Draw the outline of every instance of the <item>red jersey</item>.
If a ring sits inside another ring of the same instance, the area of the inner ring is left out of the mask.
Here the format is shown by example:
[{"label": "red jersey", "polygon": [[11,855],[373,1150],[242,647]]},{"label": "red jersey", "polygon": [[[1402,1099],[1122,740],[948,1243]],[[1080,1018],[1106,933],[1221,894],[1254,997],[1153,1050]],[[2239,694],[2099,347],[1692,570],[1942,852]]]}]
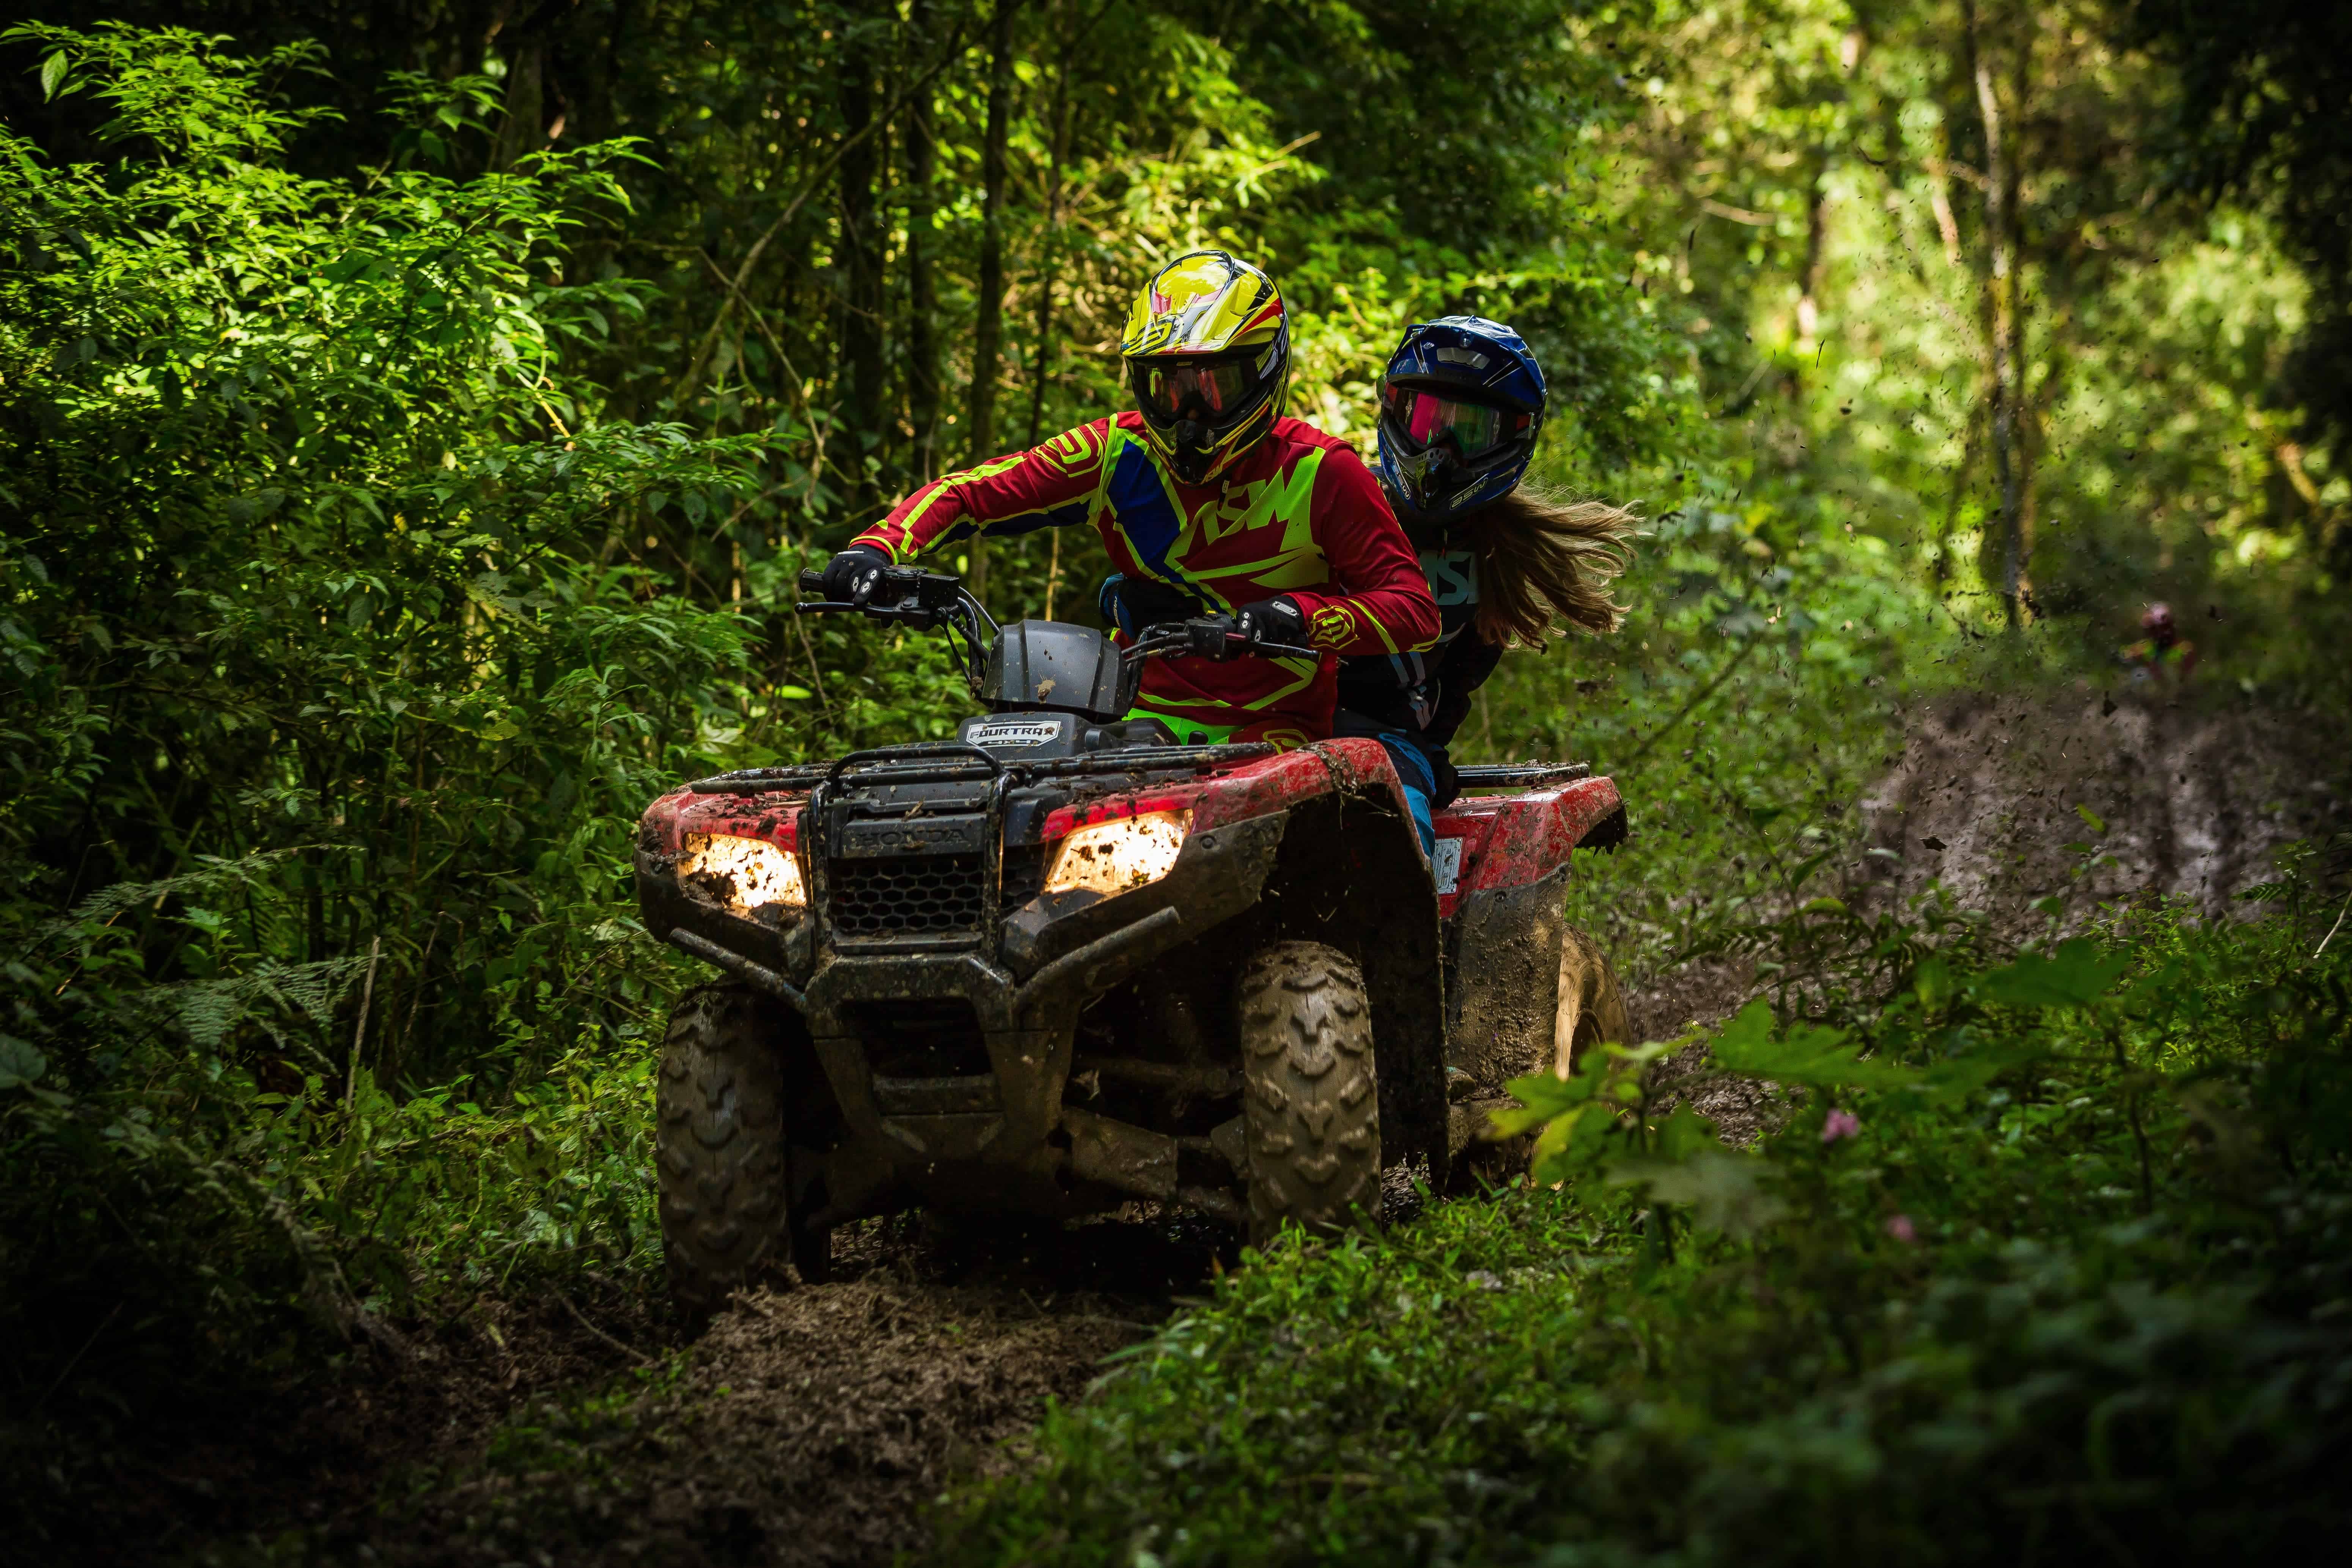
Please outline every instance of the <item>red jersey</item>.
[{"label": "red jersey", "polygon": [[1300,605],[1321,660],[1244,658],[1222,662],[1190,657],[1150,659],[1142,679],[1140,706],[1209,725],[1241,727],[1273,739],[1321,739],[1331,731],[1337,656],[1407,653],[1433,644],[1440,617],[1420,565],[1375,479],[1349,446],[1298,420],[1286,417],[1218,480],[1184,486],[1160,464],[1144,437],[1140,416],[1129,411],[1065,432],[1030,451],[994,459],[925,486],[856,542],[886,549],[898,563],[978,531],[997,537],[1087,521],[1097,530],[1118,572],[1180,588],[1212,609],[1228,610],[1281,594]]}]

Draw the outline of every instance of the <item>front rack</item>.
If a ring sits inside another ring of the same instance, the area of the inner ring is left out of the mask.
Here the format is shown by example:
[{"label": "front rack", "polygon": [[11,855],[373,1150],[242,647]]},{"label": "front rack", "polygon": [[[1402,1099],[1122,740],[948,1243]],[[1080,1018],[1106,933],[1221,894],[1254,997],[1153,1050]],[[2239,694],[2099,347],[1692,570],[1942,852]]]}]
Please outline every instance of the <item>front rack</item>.
[{"label": "front rack", "polygon": [[1023,761],[1002,760],[961,742],[929,742],[867,753],[853,753],[837,761],[782,767],[740,770],[695,781],[685,787],[698,795],[757,795],[805,789],[824,782],[853,782],[860,785],[948,783],[1012,774],[1023,783],[1049,778],[1124,773],[1147,774],[1202,772],[1274,755],[1277,748],[1267,742],[1143,747],[1066,758]]},{"label": "front rack", "polygon": [[1571,782],[1591,776],[1591,764],[1529,763],[1465,765],[1455,770],[1461,788],[1538,787]]}]

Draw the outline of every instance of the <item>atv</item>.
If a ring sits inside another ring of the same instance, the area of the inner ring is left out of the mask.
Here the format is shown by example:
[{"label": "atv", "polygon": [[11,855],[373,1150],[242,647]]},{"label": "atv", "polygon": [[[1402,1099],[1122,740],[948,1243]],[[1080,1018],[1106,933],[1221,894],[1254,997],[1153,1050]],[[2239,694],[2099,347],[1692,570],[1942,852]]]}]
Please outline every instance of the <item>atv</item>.
[{"label": "atv", "polygon": [[1390,760],[1377,741],[1343,738],[1283,752],[1267,744],[1176,744],[1157,721],[1129,721],[1145,658],[1177,653],[1318,658],[1313,649],[1250,646],[1225,616],[1150,626],[1124,649],[1091,627],[1031,619],[999,626],[953,575],[893,567],[869,603],[798,605],[946,633],[983,713],[961,721],[955,739],[857,752],[827,763],[733,772],[688,784],[652,804],[639,826],[634,875],[646,929],[730,977],[684,996],[669,1023],[657,1088],[656,1159],[665,1247],[675,1297],[691,1316],[707,1317],[737,1285],[789,1259],[806,1280],[824,1279],[835,1225],[913,1205],[1073,1217],[1148,1199],[1222,1216],[1263,1241],[1288,1224],[1328,1229],[1378,1212],[1384,1168],[1420,1165],[1433,1184],[1509,1153],[1475,1142],[1511,1077],[1566,1067],[1592,1040],[1622,1037],[1622,1005],[1604,958],[1560,918],[1571,850],[1621,842],[1626,816],[1614,784],[1581,764],[1463,767],[1464,798],[1437,816],[1434,860],[1423,857]]}]

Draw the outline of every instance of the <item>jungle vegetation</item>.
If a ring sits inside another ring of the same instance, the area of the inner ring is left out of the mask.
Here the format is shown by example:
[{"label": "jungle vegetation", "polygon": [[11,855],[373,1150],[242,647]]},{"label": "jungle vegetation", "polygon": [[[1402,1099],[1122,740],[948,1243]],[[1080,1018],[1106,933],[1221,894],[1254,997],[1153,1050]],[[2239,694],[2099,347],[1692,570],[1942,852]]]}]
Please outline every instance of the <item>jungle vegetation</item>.
[{"label": "jungle vegetation", "polygon": [[[2347,22],[2319,7],[2074,0],[1158,4],[1153,0],[346,0],[47,6],[0,38],[0,1327],[10,1345],[0,1456],[42,1521],[63,1519],[121,1447],[226,1394],[363,1372],[370,1344],[450,1295],[593,1268],[659,1288],[645,1151],[651,1059],[669,1000],[697,975],[635,925],[625,870],[636,812],[681,775],[941,732],[963,700],[933,649],[789,614],[792,581],[912,484],[1121,405],[1115,342],[1131,289],[1156,257],[1217,243],[1266,265],[1296,312],[1295,414],[1367,439],[1377,370],[1404,323],[1457,309],[1509,319],[1537,345],[1555,389],[1542,474],[1652,519],[1627,632],[1507,665],[1475,723],[1481,755],[1595,754],[1637,801],[1699,831],[1640,836],[1609,878],[1620,963],[1649,973],[1706,935],[1676,894],[1704,878],[1777,943],[1837,918],[1744,847],[1749,826],[1835,838],[1889,744],[1891,704],[1974,682],[2106,681],[2146,601],[2170,600],[2205,648],[2204,697],[2343,718],[2352,528]],[[2051,991],[2019,991],[2013,952],[1868,969],[1834,1016],[1784,1005],[1779,1026],[1838,1030],[1925,1075],[1971,1028],[2058,1100],[1986,1072],[1921,1145],[1958,1171],[2032,1103],[2095,1106],[2009,1173],[2054,1214],[2060,1182],[2125,1192],[2129,1212],[2019,1229],[2015,1193],[1972,1187],[1937,1213],[1972,1239],[1942,1275],[1884,1247],[1880,1188],[1831,1205],[1875,1262],[1800,1226],[1728,1226],[1759,1289],[1739,1345],[1789,1348],[1800,1300],[1832,1347],[1801,1396],[1832,1403],[1922,1343],[1910,1302],[1962,1314],[1968,1356],[2132,1278],[2229,1343],[2276,1331],[2298,1368],[2340,1352],[2340,1252],[2345,969],[2293,965],[2326,926],[2324,855],[2247,936],[2173,913]],[[1732,1350],[1698,1351],[1664,1406],[1579,1363],[1531,1373],[1510,1348],[1566,1329],[1495,1321],[1476,1374],[1533,1410],[1600,1391],[1513,1463],[1600,1454],[1590,1494],[1528,1503],[1507,1462],[1465,1448],[1451,1504],[1400,1479],[1364,1521],[1454,1509],[1426,1551],[1595,1562],[1716,1550],[1644,1513],[1623,1468],[1646,1455],[1704,1481],[1752,1431]],[[1591,1300],[1642,1343],[1701,1342],[1725,1286],[1696,1242],[1667,1257],[1606,1177],[1445,1218],[1496,1279],[1581,1249],[1630,1260]],[[1043,1508],[1081,1521],[1055,1550],[1211,1561],[1101,1522],[1211,1399],[1269,1400],[1261,1346],[1202,1360],[1232,1384],[1139,1377],[1116,1444],[1077,1434],[1033,1489],[974,1500],[957,1549],[1020,1557]],[[954,563],[999,611],[1088,616],[1102,555],[1091,540],[1038,534]],[[1285,1256],[1169,1343],[1223,1343],[1267,1312],[1345,1314],[1370,1278],[1359,1254]],[[2169,1189],[2134,1154],[2158,1104],[2284,1163],[2182,1166]],[[1772,699],[1693,763],[1690,716],[1751,653]],[[2192,1028],[2106,970],[2229,974],[2228,1005]],[[2343,1447],[2342,1410],[2301,1404],[2258,1458],[2293,1478]],[[1941,1428],[1996,1485],[2039,1416],[2022,1405]],[[1789,1124],[1795,1181],[1842,1191],[1818,1097]],[[2062,1496],[2077,1518],[2170,1481],[2094,1468]],[[1723,822],[1707,767],[1741,770],[1748,823]],[[1946,1528],[1927,1511],[1864,1543],[1906,1551]],[[1906,1410],[1927,1423],[1966,1400],[1929,1376]],[[1706,1514],[1718,1546],[1782,1493]],[[1185,1486],[1248,1489],[1256,1448]],[[1885,1122],[1948,1114],[1889,1082]],[[2214,1376],[2250,1388],[2282,1363],[2246,1352]],[[1839,1449],[1822,1473],[1864,1490],[1880,1472]],[[1345,1530],[1296,1541],[1299,1558],[1347,1550]],[[1936,1293],[1963,1274],[2011,1307]]]}]

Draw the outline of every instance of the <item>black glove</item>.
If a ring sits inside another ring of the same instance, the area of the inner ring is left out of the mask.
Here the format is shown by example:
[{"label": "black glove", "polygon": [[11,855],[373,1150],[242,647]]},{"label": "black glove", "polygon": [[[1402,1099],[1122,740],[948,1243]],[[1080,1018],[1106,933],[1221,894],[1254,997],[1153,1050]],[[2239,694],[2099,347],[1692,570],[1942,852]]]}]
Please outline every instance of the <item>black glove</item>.
[{"label": "black glove", "polygon": [[1294,600],[1284,595],[1244,605],[1235,615],[1237,626],[1251,646],[1268,644],[1296,647],[1308,646],[1307,619]]},{"label": "black glove", "polygon": [[871,598],[881,569],[892,564],[889,553],[877,546],[861,543],[853,545],[835,555],[823,570],[822,582],[827,600],[864,605]]}]

